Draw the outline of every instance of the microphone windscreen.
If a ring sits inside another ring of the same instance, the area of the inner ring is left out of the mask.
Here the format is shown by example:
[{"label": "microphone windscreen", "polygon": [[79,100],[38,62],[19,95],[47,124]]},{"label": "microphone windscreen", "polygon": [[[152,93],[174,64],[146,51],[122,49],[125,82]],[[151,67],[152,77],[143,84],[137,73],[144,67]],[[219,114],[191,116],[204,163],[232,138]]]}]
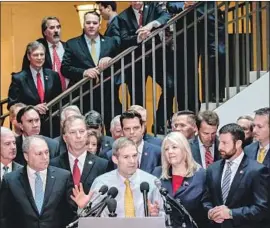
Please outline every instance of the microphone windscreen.
[{"label": "microphone windscreen", "polygon": [[149,190],[149,184],[146,182],[142,182],[140,185],[140,191],[142,192],[146,191],[148,194]]},{"label": "microphone windscreen", "polygon": [[107,201],[107,206],[110,213],[115,213],[117,205],[117,201],[113,198],[109,199]]},{"label": "microphone windscreen", "polygon": [[160,189],[162,185],[160,179],[155,179],[154,183],[158,189]]},{"label": "microphone windscreen", "polygon": [[115,187],[111,187],[108,192],[107,195],[110,196],[112,197],[110,198],[115,198],[116,197],[118,193],[118,189]]},{"label": "microphone windscreen", "polygon": [[101,185],[101,189],[100,187],[99,192],[102,194],[100,195],[104,195],[108,190],[108,186],[107,185],[103,185],[102,187]]}]

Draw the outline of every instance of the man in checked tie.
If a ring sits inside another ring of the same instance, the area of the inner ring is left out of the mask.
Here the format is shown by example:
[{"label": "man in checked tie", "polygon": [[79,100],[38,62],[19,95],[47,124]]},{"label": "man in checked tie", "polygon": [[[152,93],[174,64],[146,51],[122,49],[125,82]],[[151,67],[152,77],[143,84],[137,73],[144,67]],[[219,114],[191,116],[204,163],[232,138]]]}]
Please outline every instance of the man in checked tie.
[{"label": "man in checked tie", "polygon": [[[149,214],[153,216],[162,216],[163,212],[159,212],[159,209],[163,209],[161,196],[157,188],[154,183],[156,177],[137,168],[138,166],[138,150],[136,144],[132,141],[124,137],[121,137],[114,142],[113,147],[113,162],[118,166],[116,170],[106,173],[96,178],[91,188],[91,192],[87,195],[83,192],[82,187],[74,189],[72,198],[78,205],[81,208],[85,207],[92,196],[92,192],[94,192],[94,197],[102,185],[107,185],[109,188],[115,186],[118,190],[118,195],[116,196],[117,206],[116,211],[117,217],[144,217],[144,209],[143,196],[140,190],[140,184],[143,182],[148,182],[149,184],[148,202]],[[102,216],[108,217],[108,211],[106,208]]]},{"label": "man in checked tie", "polygon": [[23,143],[23,148],[24,154],[27,164],[23,167],[5,175],[3,179],[0,195],[0,216],[1,228],[41,228],[63,228],[69,223],[70,223],[76,214],[76,208],[74,203],[70,200],[70,196],[72,188],[72,178],[70,172],[54,167],[49,167],[49,151],[46,141],[40,136],[28,136]]},{"label": "man in checked tie", "polygon": [[224,126],[219,130],[220,140],[219,149],[222,159],[212,164],[206,171],[206,181],[207,189],[202,200],[204,208],[208,213],[208,218],[211,222],[210,223],[209,228],[213,227],[217,228],[222,227],[231,228],[235,227],[242,228],[265,228],[270,227],[267,218],[269,215],[269,174],[267,168],[263,165],[247,157],[243,151],[243,143],[245,139],[245,135],[243,130],[239,125],[232,123]]}]

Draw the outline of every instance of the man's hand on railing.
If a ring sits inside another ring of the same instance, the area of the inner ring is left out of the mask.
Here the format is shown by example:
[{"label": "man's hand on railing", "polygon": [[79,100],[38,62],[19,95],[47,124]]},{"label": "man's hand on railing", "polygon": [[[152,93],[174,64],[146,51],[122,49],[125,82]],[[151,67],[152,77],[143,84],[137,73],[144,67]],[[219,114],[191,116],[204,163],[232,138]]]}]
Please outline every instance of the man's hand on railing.
[{"label": "man's hand on railing", "polygon": [[48,108],[46,103],[43,103],[36,105],[35,108],[41,115],[43,114],[47,114],[46,113],[48,109]]},{"label": "man's hand on railing", "polygon": [[100,75],[99,67],[94,67],[96,68],[90,68],[84,71],[83,76],[86,77],[93,79],[96,79],[96,83],[100,82],[99,81],[99,73]]},{"label": "man's hand on railing", "polygon": [[108,67],[112,58],[110,57],[104,57],[100,59],[98,65],[99,70],[102,71]]}]

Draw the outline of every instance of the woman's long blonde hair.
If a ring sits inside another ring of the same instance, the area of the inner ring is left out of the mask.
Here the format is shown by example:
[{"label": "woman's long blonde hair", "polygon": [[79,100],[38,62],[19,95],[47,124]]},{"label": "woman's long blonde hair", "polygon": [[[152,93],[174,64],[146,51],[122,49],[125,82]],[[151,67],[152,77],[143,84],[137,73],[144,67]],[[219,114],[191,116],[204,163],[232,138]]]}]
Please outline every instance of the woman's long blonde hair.
[{"label": "woman's long blonde hair", "polygon": [[186,173],[186,177],[190,177],[194,175],[195,171],[197,171],[201,166],[194,160],[192,155],[190,146],[188,141],[182,133],[178,132],[171,132],[164,138],[161,149],[162,172],[161,177],[163,179],[167,179],[171,178],[169,170],[171,166],[168,161],[165,154],[165,144],[168,140],[169,141],[178,145],[182,153],[185,153],[186,157],[185,159],[185,163],[187,171]]}]

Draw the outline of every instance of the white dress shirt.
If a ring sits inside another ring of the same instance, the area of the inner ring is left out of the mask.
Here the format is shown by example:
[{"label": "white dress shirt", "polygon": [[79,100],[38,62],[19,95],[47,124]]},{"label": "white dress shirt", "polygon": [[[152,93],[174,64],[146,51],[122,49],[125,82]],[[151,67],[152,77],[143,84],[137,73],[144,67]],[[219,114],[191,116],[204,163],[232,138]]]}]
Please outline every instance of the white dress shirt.
[{"label": "white dress shirt", "polygon": [[139,167],[140,167],[142,155],[143,151],[144,141],[143,138],[139,146],[137,147],[138,151],[138,163]]},{"label": "white dress shirt", "polygon": [[[230,162],[232,162],[231,169],[231,177],[229,186],[231,186],[233,180],[235,176],[241,162],[244,156],[244,155],[243,151],[239,156],[232,161]],[[223,170],[221,182],[221,186],[222,186],[223,180],[228,164],[229,160],[226,160],[225,163]]]},{"label": "white dress shirt", "polygon": [[[130,186],[132,191],[134,204],[135,208],[135,217],[144,217],[144,209],[143,196],[140,190],[140,184],[143,182],[149,182],[149,188],[148,199],[153,203],[155,201],[159,202],[160,208],[161,209],[160,214],[162,217],[163,213],[163,204],[161,196],[157,188],[154,183],[157,178],[154,176],[139,169],[137,169],[135,173],[129,178],[130,182]],[[110,188],[115,186],[118,190],[118,195],[116,196],[117,206],[116,211],[117,217],[125,217],[125,203],[124,205],[126,185],[124,184],[125,178],[120,175],[117,169],[110,172],[104,174],[96,178],[91,187],[91,191],[95,191],[93,198],[99,190],[102,185],[106,185]],[[107,208],[102,212],[102,217],[108,217],[109,212]],[[94,201],[93,206],[103,199],[103,195],[99,201]]]},{"label": "white dress shirt", "polygon": [[[207,167],[206,168],[206,163],[205,158],[206,150],[200,139],[200,137],[198,137],[199,146],[201,158],[203,168],[206,169]],[[214,152],[215,144],[213,143],[211,147],[209,149],[213,158],[214,158]]]},{"label": "white dress shirt", "polygon": [[[82,174],[85,161],[87,153],[87,151],[83,152],[77,159],[78,159],[78,163],[77,164],[79,168],[80,172],[80,174]],[[68,151],[69,162],[72,174],[73,174],[73,169],[76,157],[69,152]]]},{"label": "white dress shirt", "polygon": [[[33,79],[36,87],[37,89],[37,75],[38,71],[36,71],[30,64],[30,70],[32,74]],[[42,85],[45,92],[44,76],[43,73],[43,69],[41,68],[39,72],[41,77]]]},{"label": "white dress shirt", "polygon": [[[34,200],[35,198],[35,183],[36,177],[37,177],[35,173],[38,172],[34,170],[27,165],[27,172],[28,178],[32,192]],[[47,175],[47,169],[44,170],[39,172],[40,174],[40,176],[42,180],[43,186],[43,190],[45,194],[46,185]]]},{"label": "white dress shirt", "polygon": [[[5,170],[4,169],[5,165],[3,163],[2,165],[2,161],[0,164],[1,172],[0,170],[1,174],[1,180],[2,180]],[[12,172],[12,162],[11,162],[7,165],[8,169],[7,173]]]},{"label": "white dress shirt", "polygon": [[265,147],[262,147],[260,144],[259,149],[257,153],[257,161],[258,159],[259,153],[262,148],[266,149],[265,150],[265,158],[267,154],[268,153],[270,144],[266,145]]},{"label": "white dress shirt", "polygon": [[[56,48],[56,51],[61,63],[62,63],[63,56],[65,51],[63,46],[62,42],[57,42],[59,43],[55,44]],[[52,63],[52,65],[56,63],[54,63],[53,52],[53,45],[55,45],[47,41],[50,55]],[[65,77],[66,88],[68,85],[70,80],[66,78]],[[55,71],[57,72],[57,68],[58,67],[54,66]]]}]

